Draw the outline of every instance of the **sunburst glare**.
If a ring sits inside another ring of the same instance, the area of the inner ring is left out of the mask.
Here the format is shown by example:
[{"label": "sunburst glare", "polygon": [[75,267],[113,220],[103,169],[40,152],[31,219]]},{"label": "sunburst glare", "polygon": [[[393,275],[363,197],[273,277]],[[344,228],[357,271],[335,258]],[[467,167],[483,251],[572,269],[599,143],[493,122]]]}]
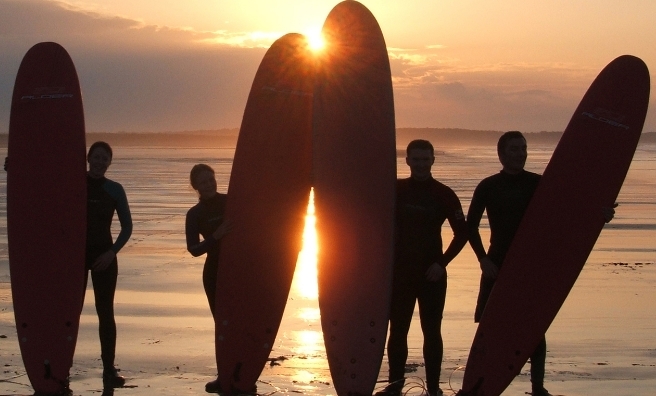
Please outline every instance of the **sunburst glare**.
[{"label": "sunburst glare", "polygon": [[305,33],[306,38],[307,38],[310,49],[315,52],[322,51],[325,46],[325,42],[321,31],[310,31]]}]

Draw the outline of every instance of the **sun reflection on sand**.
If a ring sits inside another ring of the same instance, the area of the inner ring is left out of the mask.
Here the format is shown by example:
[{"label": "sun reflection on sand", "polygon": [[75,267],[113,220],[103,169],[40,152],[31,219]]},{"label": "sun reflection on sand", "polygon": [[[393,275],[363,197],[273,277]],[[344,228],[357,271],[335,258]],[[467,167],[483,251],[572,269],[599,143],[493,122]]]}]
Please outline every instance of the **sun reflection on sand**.
[{"label": "sun reflection on sand", "polygon": [[305,308],[300,308],[297,312],[297,317],[304,320],[304,321],[313,323],[317,323],[320,318],[320,312],[318,308],[310,307],[303,307]]},{"label": "sun reflection on sand", "polygon": [[293,332],[293,336],[298,345],[294,349],[294,353],[304,356],[313,356],[320,352],[324,350],[323,343],[323,337],[321,331],[306,330],[302,330]]},{"label": "sun reflection on sand", "polygon": [[294,280],[294,288],[299,295],[304,298],[313,300],[318,298],[317,274],[317,259],[318,245],[316,229],[315,225],[316,221],[314,205],[314,193],[311,189],[309,200],[303,237],[303,247],[298,257],[297,265]]},{"label": "sun reflection on sand", "polygon": [[311,393],[315,390],[317,382],[328,383],[329,374],[320,322],[320,313],[318,305],[317,262],[318,243],[315,225],[316,221],[314,206],[314,192],[311,191],[306,215],[302,249],[298,257],[294,279],[287,308],[292,316],[289,327],[287,326],[285,348],[292,357],[285,365],[291,378],[296,385]]}]

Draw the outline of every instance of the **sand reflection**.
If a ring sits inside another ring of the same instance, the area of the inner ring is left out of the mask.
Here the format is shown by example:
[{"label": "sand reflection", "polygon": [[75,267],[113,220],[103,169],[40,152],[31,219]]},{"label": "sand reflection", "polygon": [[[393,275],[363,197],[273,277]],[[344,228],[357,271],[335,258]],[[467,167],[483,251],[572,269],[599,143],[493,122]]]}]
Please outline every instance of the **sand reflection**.
[{"label": "sand reflection", "polygon": [[318,297],[317,274],[317,261],[318,243],[316,229],[316,221],[314,203],[314,193],[311,189],[309,200],[303,236],[303,248],[299,254],[294,279],[294,291],[301,297],[316,300]]},{"label": "sand reflection", "polygon": [[306,216],[302,250],[299,254],[292,287],[286,311],[290,315],[287,319],[283,319],[282,330],[284,335],[281,347],[277,352],[283,352],[292,358],[284,363],[279,375],[288,376],[293,383],[304,392],[314,393],[318,387],[326,387],[329,382],[329,374],[320,322],[320,313],[318,305],[317,262],[318,243],[315,225],[316,221],[314,206],[314,194],[311,190]]},{"label": "sand reflection", "polygon": [[298,344],[293,350],[294,353],[299,355],[306,356],[313,356],[324,350],[322,333],[320,331],[306,330],[296,331],[294,333],[295,342]]},{"label": "sand reflection", "polygon": [[297,317],[304,320],[304,321],[314,323],[318,323],[318,322],[320,318],[320,312],[318,308],[310,307],[306,307],[304,308],[300,308],[297,313]]}]

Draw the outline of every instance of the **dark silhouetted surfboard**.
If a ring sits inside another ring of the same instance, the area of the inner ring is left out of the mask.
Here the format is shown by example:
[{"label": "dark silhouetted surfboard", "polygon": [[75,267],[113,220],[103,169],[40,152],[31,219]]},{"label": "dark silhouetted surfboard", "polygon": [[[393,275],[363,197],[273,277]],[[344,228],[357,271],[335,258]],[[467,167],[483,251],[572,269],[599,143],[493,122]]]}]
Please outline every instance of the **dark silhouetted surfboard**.
[{"label": "dark silhouetted surfboard", "polygon": [[223,392],[248,392],[252,391],[272,348],[282,318],[292,281],[298,254],[302,246],[302,236],[311,185],[311,127],[314,60],[304,36],[297,34],[287,34],[275,42],[266,53],[255,76],[245,110],[239,135],[229,185],[225,218],[233,224],[233,230],[222,239],[217,282],[216,307],[216,352],[218,375]]},{"label": "dark silhouetted surfboard", "polygon": [[86,236],[86,182],[85,131],[82,101],[78,79],[72,60],[64,48],[54,42],[38,43],[26,53],[17,74],[12,100],[8,140],[7,214],[9,257],[12,294],[18,339],[22,356],[30,382],[37,393],[53,394],[66,389],[75,348],[84,293],[85,240]]},{"label": "dark silhouetted surfboard", "polygon": [[522,368],[546,332],[569,293],[585,263],[604,225],[602,207],[613,207],[630,165],[643,127],[649,100],[650,81],[647,66],[638,58],[626,55],[613,60],[596,78],[581,101],[554,152],[517,232],[485,309],[473,342],[464,376],[462,395],[499,396]]},{"label": "dark silhouetted surfboard", "polygon": [[371,12],[358,1],[345,1],[338,4],[329,14],[323,27],[325,47],[319,58],[314,105],[313,136],[313,179],[317,223],[319,300],[324,341],[333,382],[338,395],[371,395],[376,383],[383,356],[388,323],[391,288],[396,170],[394,106],[389,60],[381,29]]}]

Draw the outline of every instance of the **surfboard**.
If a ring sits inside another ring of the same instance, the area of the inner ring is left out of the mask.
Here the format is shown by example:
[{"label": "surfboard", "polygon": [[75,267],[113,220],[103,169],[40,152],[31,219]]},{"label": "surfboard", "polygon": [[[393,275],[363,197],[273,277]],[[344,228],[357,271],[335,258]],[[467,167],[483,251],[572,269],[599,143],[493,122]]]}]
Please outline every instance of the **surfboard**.
[{"label": "surfboard", "polygon": [[218,376],[223,392],[252,392],[273,346],[286,304],[293,277],[298,254],[302,246],[302,236],[311,186],[311,128],[314,61],[304,36],[297,34],[287,34],[276,41],[267,51],[255,76],[247,102],[238,138],[229,184],[225,216],[233,225],[233,229],[221,241],[217,284],[215,345]]},{"label": "surfboard", "polygon": [[7,204],[8,247],[13,306],[20,349],[27,374],[35,391],[50,394],[60,392],[68,386],[68,375],[72,364],[84,294],[84,272],[86,225],[86,180],[85,131],[81,92],[74,64],[65,49],[56,43],[46,42],[37,44],[26,53],[18,70],[12,98],[8,143]]},{"label": "surfboard", "polygon": [[396,164],[394,106],[389,60],[383,35],[375,18],[365,6],[355,1],[344,1],[335,6],[327,17],[322,30],[326,47],[319,56],[314,102],[313,137],[313,178],[318,249],[318,286],[322,328],[329,367],[337,395],[371,395],[376,383],[384,352],[389,316],[393,259],[393,242]]},{"label": "surfboard", "polygon": [[630,166],[643,127],[649,100],[650,81],[647,66],[638,58],[626,55],[616,59],[604,68],[587,91],[566,128],[556,148],[521,222],[489,299],[474,338],[464,375],[462,395],[499,396],[521,370],[556,316],[584,265],[604,225],[602,207],[612,208]]}]

